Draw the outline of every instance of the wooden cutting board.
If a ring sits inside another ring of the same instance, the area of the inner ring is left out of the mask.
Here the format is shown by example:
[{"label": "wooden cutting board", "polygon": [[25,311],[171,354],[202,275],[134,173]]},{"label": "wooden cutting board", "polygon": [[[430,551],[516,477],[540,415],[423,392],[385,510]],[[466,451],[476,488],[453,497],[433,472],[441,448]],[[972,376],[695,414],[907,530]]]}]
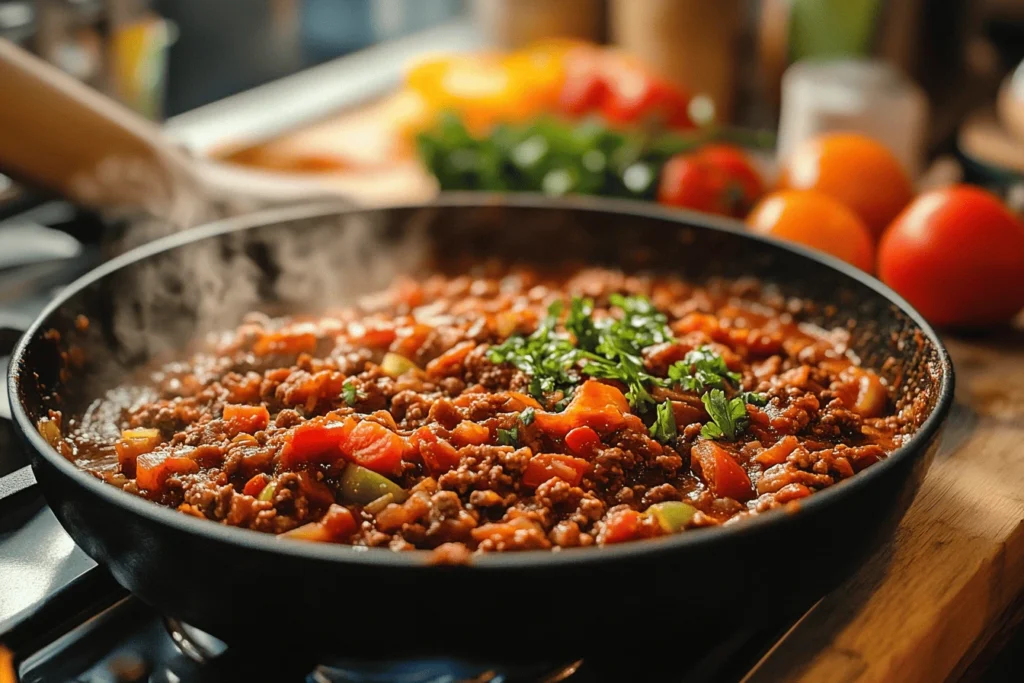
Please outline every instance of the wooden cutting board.
[{"label": "wooden cutting board", "polygon": [[945,336],[957,374],[956,402],[947,424],[939,452],[916,499],[891,541],[842,587],[825,597],[791,630],[745,679],[751,683],[774,681],[843,682],[957,680],[985,644],[1016,611],[1016,602],[1024,592],[1024,324],[974,340]]}]

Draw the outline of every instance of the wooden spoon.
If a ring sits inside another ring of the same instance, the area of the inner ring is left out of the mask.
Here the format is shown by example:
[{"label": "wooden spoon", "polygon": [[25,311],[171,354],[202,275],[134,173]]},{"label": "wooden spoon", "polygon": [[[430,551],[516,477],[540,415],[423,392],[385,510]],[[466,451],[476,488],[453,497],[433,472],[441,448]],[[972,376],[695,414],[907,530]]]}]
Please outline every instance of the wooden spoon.
[{"label": "wooden spoon", "polygon": [[158,126],[6,40],[0,38],[0,93],[4,93],[0,114],[0,170],[23,183],[51,191],[85,207],[121,214],[140,213],[157,218],[171,229],[189,227],[227,213],[236,213],[272,203],[293,203],[328,199],[336,201],[350,199],[336,188],[305,179],[288,180],[194,157],[166,139]]}]

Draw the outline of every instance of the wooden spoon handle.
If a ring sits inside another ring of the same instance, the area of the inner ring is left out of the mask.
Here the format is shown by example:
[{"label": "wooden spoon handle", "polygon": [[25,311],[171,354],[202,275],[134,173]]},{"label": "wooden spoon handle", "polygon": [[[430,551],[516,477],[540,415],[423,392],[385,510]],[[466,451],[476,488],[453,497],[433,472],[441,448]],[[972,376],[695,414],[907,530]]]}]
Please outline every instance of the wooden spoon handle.
[{"label": "wooden spoon handle", "polygon": [[0,169],[20,181],[54,192],[77,203],[99,209],[140,209],[180,224],[187,224],[200,203],[193,163],[186,153],[165,141],[158,126],[4,39],[0,43]]}]

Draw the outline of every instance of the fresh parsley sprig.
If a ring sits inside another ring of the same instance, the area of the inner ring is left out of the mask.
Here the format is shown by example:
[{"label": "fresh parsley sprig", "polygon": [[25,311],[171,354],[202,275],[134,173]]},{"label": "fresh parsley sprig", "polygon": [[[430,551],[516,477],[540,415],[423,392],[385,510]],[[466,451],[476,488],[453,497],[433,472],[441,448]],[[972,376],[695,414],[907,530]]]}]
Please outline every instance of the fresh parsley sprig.
[{"label": "fresh parsley sprig", "polygon": [[725,380],[729,380],[734,385],[739,385],[741,378],[741,374],[730,371],[723,358],[708,345],[704,345],[696,349],[692,350],[685,355],[683,360],[675,362],[668,370],[668,377],[671,382],[678,385],[684,390],[702,394],[709,388],[725,389]]},{"label": "fresh parsley sprig", "polygon": [[731,399],[727,399],[723,390],[719,389],[713,389],[700,397],[712,421],[703,426],[700,433],[702,437],[713,440],[724,437],[730,440],[735,439],[749,424],[749,415],[747,409],[747,404],[762,406],[767,403],[767,395],[750,392],[742,392]]},{"label": "fresh parsley sprig", "polygon": [[354,407],[358,402],[367,398],[367,394],[356,386],[356,385],[351,378],[345,380],[342,386],[342,397],[347,406]]},{"label": "fresh parsley sprig", "polygon": [[501,445],[510,446],[514,448],[518,447],[519,437],[519,432],[518,427],[513,427],[509,429],[498,428],[496,431],[498,440]]},{"label": "fresh parsley sprig", "polygon": [[678,430],[671,402],[667,400],[657,405],[656,417],[654,422],[649,429],[650,436],[661,443],[668,443],[677,436]]}]

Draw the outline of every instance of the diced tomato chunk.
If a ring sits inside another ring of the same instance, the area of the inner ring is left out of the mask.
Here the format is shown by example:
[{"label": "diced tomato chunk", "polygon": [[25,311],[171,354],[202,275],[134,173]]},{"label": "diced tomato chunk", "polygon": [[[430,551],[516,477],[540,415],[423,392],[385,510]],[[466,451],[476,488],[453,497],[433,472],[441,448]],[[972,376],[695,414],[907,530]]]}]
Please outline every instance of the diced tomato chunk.
[{"label": "diced tomato chunk", "polygon": [[340,444],[356,426],[356,421],[350,418],[340,422],[330,422],[319,420],[311,420],[298,426],[293,430],[290,440],[283,449],[281,455],[281,465],[286,469],[292,469],[327,455],[334,456]]},{"label": "diced tomato chunk", "polygon": [[746,472],[725,449],[713,441],[701,440],[692,449],[691,454],[692,460],[699,464],[700,475],[711,491],[718,497],[726,497],[743,502],[753,497],[753,491],[749,477]]},{"label": "diced tomato chunk", "polygon": [[641,533],[642,514],[632,509],[625,509],[611,514],[605,523],[605,529],[601,540],[607,544],[629,541],[638,538]]},{"label": "diced tomato chunk", "polygon": [[457,372],[462,365],[469,353],[476,347],[476,343],[470,340],[466,340],[456,344],[436,358],[427,363],[425,370],[429,376],[436,377],[443,377]]},{"label": "diced tomato chunk", "polygon": [[160,491],[168,479],[173,475],[182,475],[196,472],[200,469],[198,463],[188,457],[170,455],[166,452],[141,454],[136,460],[136,481],[139,488],[153,492]]},{"label": "diced tomato chunk", "polygon": [[455,428],[453,432],[453,438],[456,444],[460,446],[471,445],[481,445],[487,443],[490,439],[490,430],[484,425],[469,421],[462,421]]},{"label": "diced tomato chunk", "polygon": [[222,416],[225,421],[231,424],[232,429],[236,432],[253,433],[264,429],[268,426],[270,415],[266,406],[262,404],[256,406],[233,404],[225,404]]},{"label": "diced tomato chunk", "polygon": [[246,482],[243,489],[243,494],[255,497],[261,493],[270,480],[269,476],[263,472],[255,475]]},{"label": "diced tomato chunk", "polygon": [[321,523],[333,539],[340,540],[348,539],[356,530],[358,525],[354,516],[350,510],[346,507],[338,504],[332,504],[321,521]]},{"label": "diced tomato chunk", "polygon": [[428,471],[435,476],[449,471],[457,467],[459,463],[459,457],[456,449],[445,440],[440,438],[427,427],[422,427],[413,434],[412,440],[416,445],[421,458]]},{"label": "diced tomato chunk", "polygon": [[577,390],[566,409],[561,413],[537,412],[535,420],[539,428],[547,434],[563,437],[576,427],[588,426],[597,431],[606,432],[614,431],[623,425],[623,414],[629,411],[628,403],[621,391],[614,387],[596,380],[587,380]]},{"label": "diced tomato chunk", "polygon": [[312,353],[316,349],[318,341],[316,336],[313,332],[287,331],[282,331],[265,335],[257,340],[252,348],[253,355],[262,356],[275,354],[290,355],[297,355],[301,353]]},{"label": "diced tomato chunk", "polygon": [[590,469],[590,463],[583,459],[561,454],[536,454],[529,462],[522,476],[522,483],[527,486],[536,487],[553,477],[557,477],[574,486],[579,484],[583,476]]},{"label": "diced tomato chunk", "polygon": [[406,442],[402,437],[377,422],[365,420],[358,423],[340,442],[340,448],[343,456],[350,461],[381,474],[397,474],[400,470],[400,465]]},{"label": "diced tomato chunk", "polygon": [[797,448],[799,442],[795,436],[787,435],[777,443],[754,456],[754,461],[766,467],[770,467],[785,462],[786,458]]},{"label": "diced tomato chunk", "polygon": [[590,427],[586,426],[583,426],[572,429],[565,437],[566,446],[574,453],[578,455],[591,455],[596,448],[601,444],[600,439],[596,432]]}]

